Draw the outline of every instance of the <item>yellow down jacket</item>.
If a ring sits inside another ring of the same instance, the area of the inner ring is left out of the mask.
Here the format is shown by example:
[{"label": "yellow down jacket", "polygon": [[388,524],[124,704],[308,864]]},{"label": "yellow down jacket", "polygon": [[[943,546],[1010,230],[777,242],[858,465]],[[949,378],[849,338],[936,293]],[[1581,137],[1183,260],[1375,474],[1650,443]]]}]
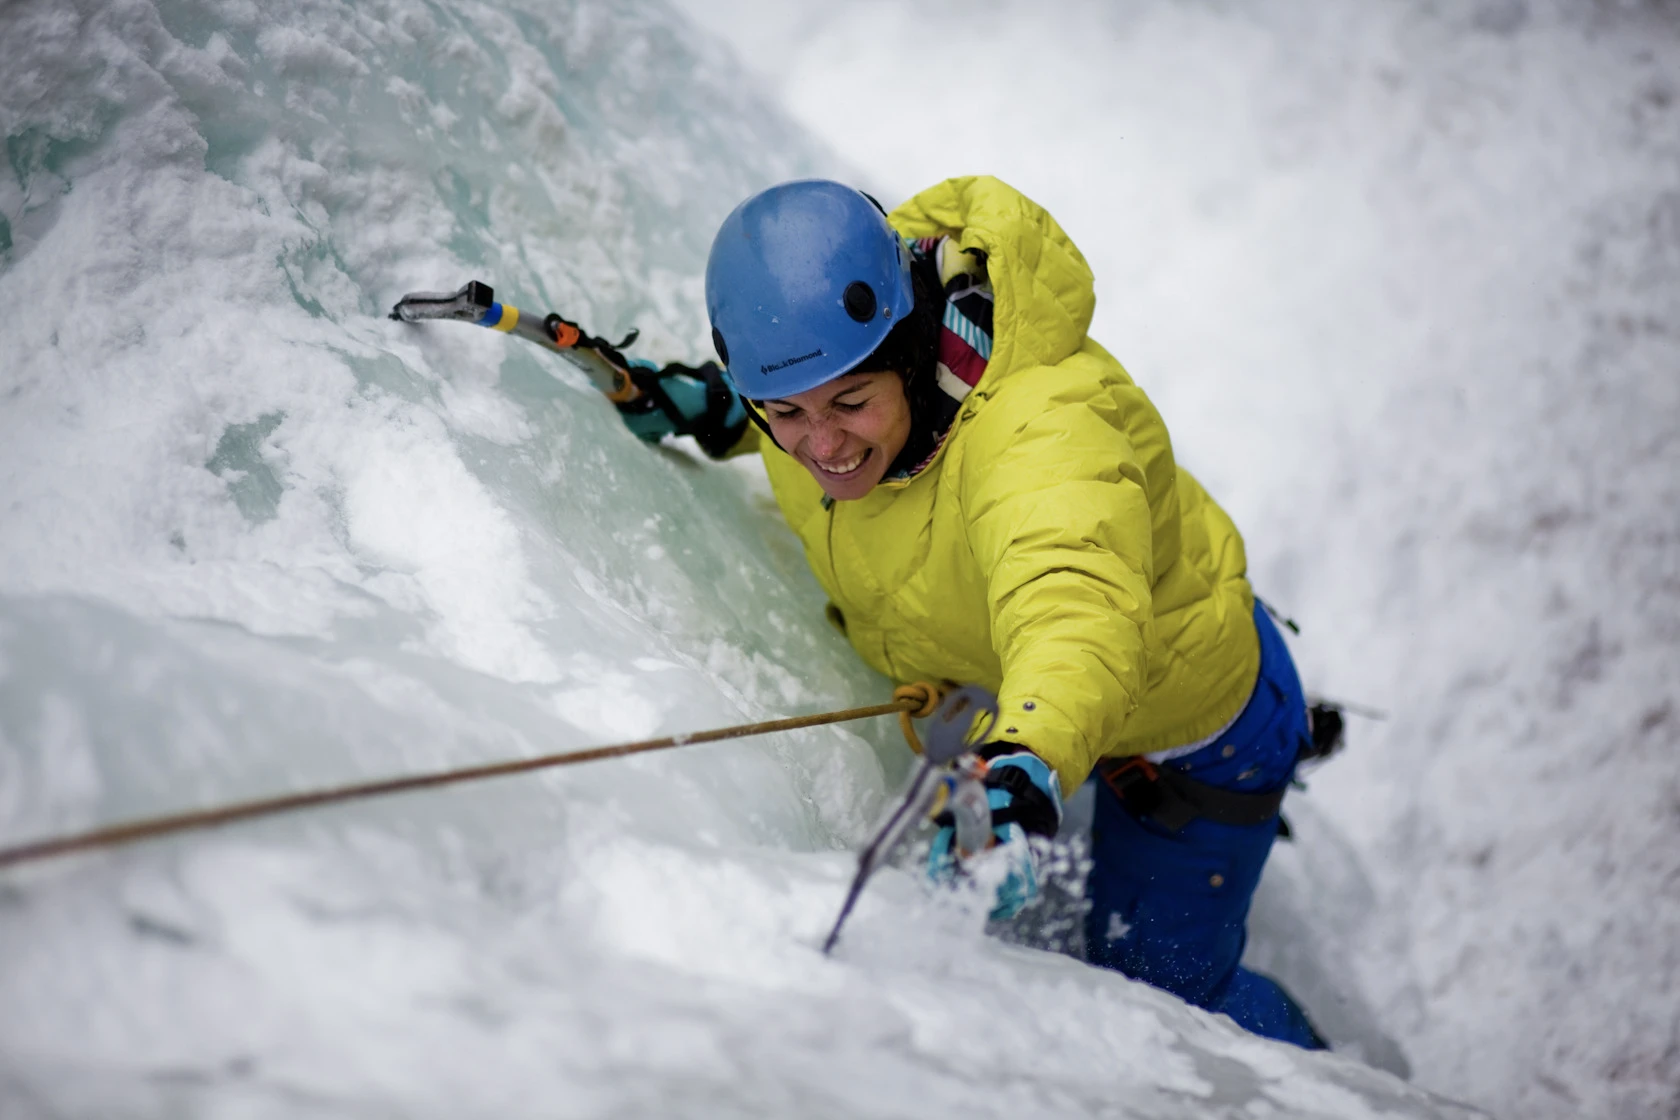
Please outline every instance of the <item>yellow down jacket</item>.
[{"label": "yellow down jacket", "polygon": [[1238,714],[1256,683],[1259,654],[1243,541],[1228,516],[1174,460],[1168,433],[1155,408],[1114,358],[1086,336],[1094,306],[1093,276],[1083,256],[1047,212],[994,177],[969,177],[944,181],[896,208],[889,220],[906,238],[951,236],[959,248],[984,250],[995,299],[993,348],[989,363],[933,463],[908,481],[881,484],[860,500],[824,504],[820,486],[797,461],[762,439],[772,489],[849,639],[868,664],[897,682],[946,679],[984,685],[1000,695],[1002,738],[1027,746],[1051,764],[1070,793],[1104,756],[1147,753],[1211,737]]}]

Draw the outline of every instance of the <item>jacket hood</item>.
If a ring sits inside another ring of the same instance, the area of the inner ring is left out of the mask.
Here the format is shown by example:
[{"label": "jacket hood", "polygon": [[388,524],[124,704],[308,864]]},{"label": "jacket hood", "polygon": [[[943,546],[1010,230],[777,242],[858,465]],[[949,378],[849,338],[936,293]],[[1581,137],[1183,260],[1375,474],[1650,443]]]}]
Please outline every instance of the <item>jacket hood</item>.
[{"label": "jacket hood", "polygon": [[994,297],[994,333],[992,354],[978,388],[984,388],[1018,369],[1058,363],[1076,352],[1083,343],[1093,315],[1095,300],[1093,275],[1086,260],[1060,226],[1044,209],[994,176],[973,176],[949,179],[916,195],[891,212],[890,223],[908,238],[949,236],[960,250],[977,249],[985,253]]}]

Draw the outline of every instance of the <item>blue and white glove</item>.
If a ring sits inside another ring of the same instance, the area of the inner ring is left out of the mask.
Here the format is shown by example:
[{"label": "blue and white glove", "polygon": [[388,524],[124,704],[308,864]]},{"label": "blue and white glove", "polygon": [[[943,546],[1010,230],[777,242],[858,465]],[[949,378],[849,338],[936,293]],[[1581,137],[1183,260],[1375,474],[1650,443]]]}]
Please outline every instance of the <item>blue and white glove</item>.
[{"label": "blue and white glove", "polygon": [[[1027,841],[1028,834],[1054,838],[1061,825],[1062,803],[1058,774],[1034,753],[1013,743],[995,743],[980,752],[989,758],[989,769],[984,781],[992,816],[995,845],[986,859],[1002,859],[1005,871],[998,883],[989,917],[999,922],[1015,916],[1039,895],[1036,857]],[[953,882],[957,872],[957,855],[953,852],[955,829],[949,824],[938,829],[930,849],[927,868],[929,878],[938,885]]]},{"label": "blue and white glove", "polygon": [[709,457],[722,458],[740,439],[748,422],[743,404],[723,379],[721,369],[710,361],[695,368],[675,363],[660,367],[639,358],[629,361],[628,375],[640,393],[635,399],[616,405],[631,433],[652,444],[669,435],[693,435]]}]

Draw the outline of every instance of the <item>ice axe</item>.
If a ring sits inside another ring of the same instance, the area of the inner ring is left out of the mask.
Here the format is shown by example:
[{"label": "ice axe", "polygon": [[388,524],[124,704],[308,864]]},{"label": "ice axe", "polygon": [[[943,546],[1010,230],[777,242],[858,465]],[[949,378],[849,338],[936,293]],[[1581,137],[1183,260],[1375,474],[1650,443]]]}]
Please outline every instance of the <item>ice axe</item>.
[{"label": "ice axe", "polygon": [[578,325],[553,312],[540,319],[533,315],[523,315],[517,307],[495,302],[493,287],[473,279],[453,293],[414,292],[404,296],[391,310],[389,319],[411,323],[434,320],[466,322],[509,333],[561,354],[586,374],[599,389],[617,404],[635,400],[640,394],[628,372],[629,363],[620,351],[634,342],[640,333],[633,329],[617,344],[584,332]]},{"label": "ice axe", "polygon": [[886,863],[917,822],[951,813],[957,850],[966,854],[982,851],[992,843],[991,811],[984,782],[987,764],[975,751],[989,739],[998,719],[998,702],[990,692],[977,686],[967,686],[948,693],[931,718],[922,752],[907,789],[860,852],[857,869],[840,912],[822,948],[825,955],[832,951],[843,925],[873,873]]}]

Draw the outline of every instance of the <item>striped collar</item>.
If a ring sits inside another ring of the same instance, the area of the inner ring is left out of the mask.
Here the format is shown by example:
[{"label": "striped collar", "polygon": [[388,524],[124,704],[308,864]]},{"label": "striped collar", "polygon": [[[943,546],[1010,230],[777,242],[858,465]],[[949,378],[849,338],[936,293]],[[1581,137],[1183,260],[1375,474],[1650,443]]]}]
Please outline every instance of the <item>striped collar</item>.
[{"label": "striped collar", "polygon": [[961,404],[982,378],[992,352],[993,298],[984,256],[974,251],[960,252],[946,237],[918,239],[908,243],[914,260],[936,264],[945,299],[934,374],[931,382],[911,388],[912,432],[904,448],[887,471],[883,482],[908,482],[931,464],[950,432]]}]

